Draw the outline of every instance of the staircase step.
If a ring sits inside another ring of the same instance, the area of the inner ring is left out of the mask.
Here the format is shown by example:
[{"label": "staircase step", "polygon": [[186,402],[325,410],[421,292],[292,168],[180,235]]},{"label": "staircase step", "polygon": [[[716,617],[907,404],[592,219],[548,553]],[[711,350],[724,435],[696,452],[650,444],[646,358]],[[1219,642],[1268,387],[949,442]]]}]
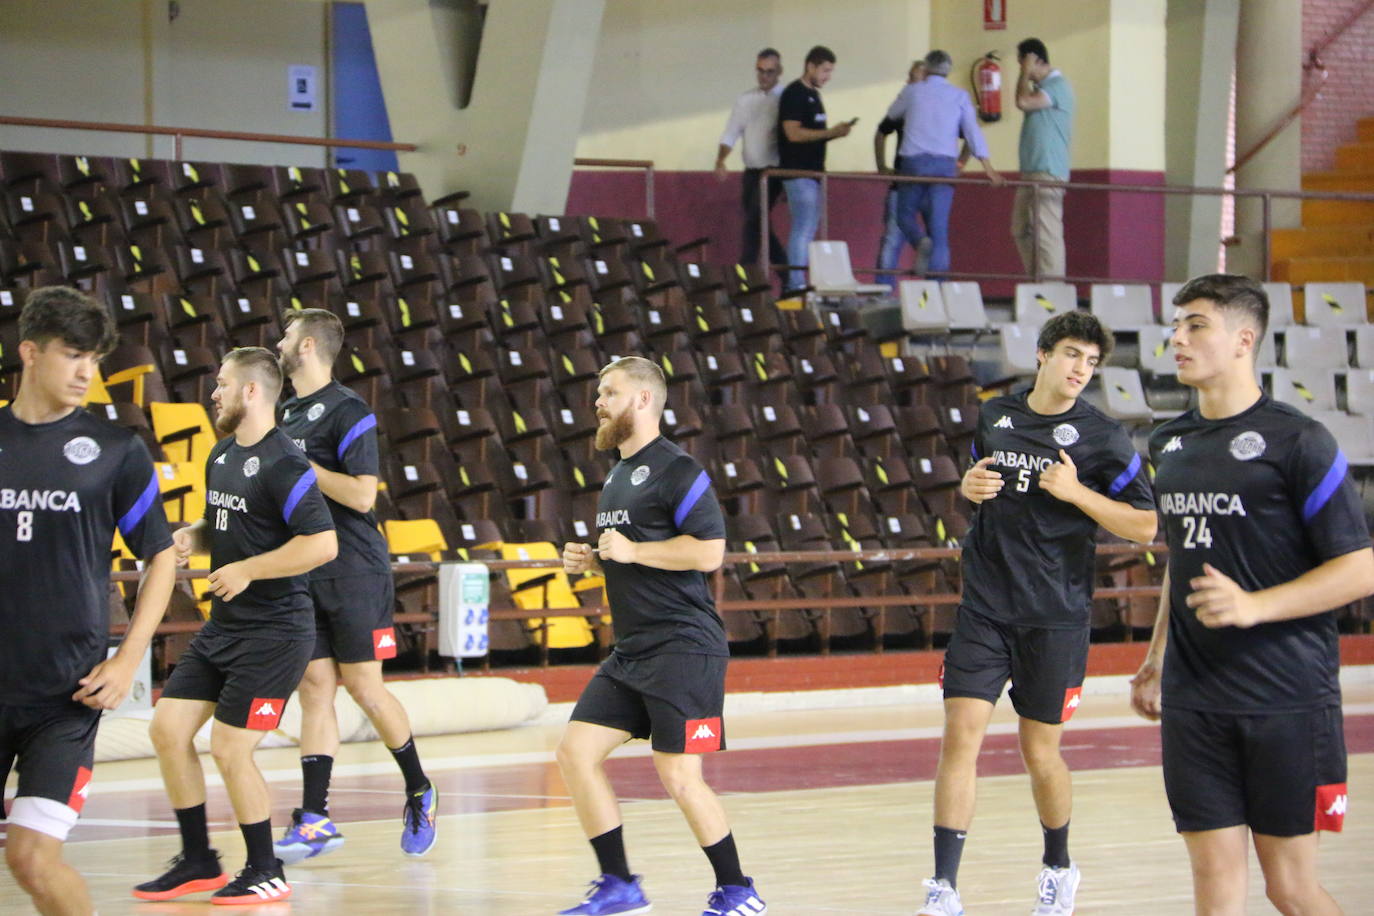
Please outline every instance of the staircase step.
[{"label": "staircase step", "polygon": [[1271,238],[1271,256],[1275,261],[1304,257],[1347,257],[1374,256],[1374,224],[1368,225],[1352,225],[1322,226],[1273,230]]},{"label": "staircase step", "polygon": [[1302,204],[1302,221],[1304,226],[1355,225],[1374,224],[1374,202],[1350,201],[1306,200]]},{"label": "staircase step", "polygon": [[1374,193],[1374,173],[1344,170],[1305,173],[1302,177],[1302,189],[1314,191],[1341,191],[1359,193]]},{"label": "staircase step", "polygon": [[1369,173],[1374,173],[1374,142],[1359,142],[1340,146],[1336,149],[1335,165],[1338,170],[1351,170]]},{"label": "staircase step", "polygon": [[1357,139],[1361,142],[1374,142],[1374,117],[1361,118],[1357,122]]}]

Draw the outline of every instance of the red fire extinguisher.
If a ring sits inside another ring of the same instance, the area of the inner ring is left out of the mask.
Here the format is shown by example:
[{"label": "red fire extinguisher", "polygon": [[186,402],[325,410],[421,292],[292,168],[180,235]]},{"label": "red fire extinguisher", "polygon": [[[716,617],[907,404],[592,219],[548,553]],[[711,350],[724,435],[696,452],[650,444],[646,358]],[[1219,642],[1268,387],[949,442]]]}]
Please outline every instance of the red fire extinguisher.
[{"label": "red fire extinguisher", "polygon": [[979,117],[984,122],[995,122],[1001,119],[1001,79],[999,61],[995,51],[991,51],[975,62],[971,71],[971,81]]}]

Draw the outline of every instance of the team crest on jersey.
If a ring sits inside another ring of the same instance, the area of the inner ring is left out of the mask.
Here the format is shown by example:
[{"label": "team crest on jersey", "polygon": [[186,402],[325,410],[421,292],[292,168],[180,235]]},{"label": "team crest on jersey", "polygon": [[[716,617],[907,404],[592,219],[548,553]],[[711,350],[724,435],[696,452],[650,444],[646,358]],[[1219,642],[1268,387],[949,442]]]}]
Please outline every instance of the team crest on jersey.
[{"label": "team crest on jersey", "polygon": [[1172,436],[1165,445],[1162,450],[1163,453],[1168,453],[1181,451],[1182,447],[1181,436]]},{"label": "team crest on jersey", "polygon": [[321,403],[317,403],[312,405],[307,412],[307,420],[313,422],[319,419],[325,412],[325,406]]},{"label": "team crest on jersey", "polygon": [[1080,436],[1079,431],[1072,425],[1068,423],[1061,423],[1053,429],[1052,434],[1054,441],[1059,445],[1065,448],[1074,444],[1079,440]]},{"label": "team crest on jersey", "polygon": [[1238,461],[1250,461],[1263,455],[1267,445],[1261,434],[1255,431],[1247,431],[1239,434],[1230,441],[1229,448],[1230,454]]},{"label": "team crest on jersey", "polygon": [[242,469],[244,476],[250,478],[257,474],[260,466],[260,462],[258,456],[250,456],[245,462]]},{"label": "team crest on jersey", "polygon": [[72,463],[79,466],[88,464],[96,460],[101,455],[101,449],[98,443],[90,437],[80,436],[70,440],[64,445],[63,452],[64,456]]},{"label": "team crest on jersey", "polygon": [[650,475],[650,470],[648,466],[644,465],[640,465],[631,473],[631,485],[637,486],[643,483]]},{"label": "team crest on jersey", "polygon": [[1003,416],[993,424],[994,428],[1014,429],[1014,425],[1010,416]]}]

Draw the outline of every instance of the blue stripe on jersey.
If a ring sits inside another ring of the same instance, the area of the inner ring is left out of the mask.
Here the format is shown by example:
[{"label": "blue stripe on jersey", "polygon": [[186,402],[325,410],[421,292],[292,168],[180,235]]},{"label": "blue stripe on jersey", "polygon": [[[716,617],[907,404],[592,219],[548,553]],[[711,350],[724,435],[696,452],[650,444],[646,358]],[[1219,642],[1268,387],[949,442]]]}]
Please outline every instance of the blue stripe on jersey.
[{"label": "blue stripe on jersey", "polygon": [[703,470],[699,474],[683,499],[676,509],[674,515],[674,525],[680,528],[682,524],[703,493],[710,487],[710,476]]},{"label": "blue stripe on jersey", "polygon": [[1331,466],[1321,481],[1305,501],[1303,509],[1303,523],[1309,522],[1327,503],[1345,478],[1349,462],[1339,448]]},{"label": "blue stripe on jersey", "polygon": [[337,451],[337,457],[340,461],[352,443],[368,430],[376,427],[377,423],[375,414],[369,414],[357,422],[345,435],[340,442]]},{"label": "blue stripe on jersey", "polygon": [[975,461],[981,460],[976,447],[976,443],[970,442],[970,448],[971,454]]},{"label": "blue stripe on jersey", "polygon": [[288,523],[295,508],[311,486],[315,484],[317,479],[315,469],[309,468],[299,479],[290,492],[283,508],[283,520]]},{"label": "blue stripe on jersey", "polygon": [[158,496],[159,489],[156,470],[154,470],[150,482],[138,499],[125,515],[119,519],[117,526],[122,536],[127,539],[142,521]]},{"label": "blue stripe on jersey", "polygon": [[1129,484],[1138,474],[1142,463],[1140,455],[1136,452],[1127,467],[1109,486],[1108,495],[1115,496]]}]

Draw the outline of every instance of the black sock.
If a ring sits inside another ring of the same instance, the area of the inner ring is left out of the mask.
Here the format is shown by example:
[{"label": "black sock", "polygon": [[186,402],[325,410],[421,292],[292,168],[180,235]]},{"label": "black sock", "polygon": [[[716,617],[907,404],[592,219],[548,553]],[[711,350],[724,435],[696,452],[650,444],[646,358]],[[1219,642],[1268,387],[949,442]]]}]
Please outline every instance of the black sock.
[{"label": "black sock", "polygon": [[406,792],[413,795],[424,791],[430,784],[421,765],[418,753],[412,736],[399,748],[389,749],[401,770],[405,780]]},{"label": "black sock", "polygon": [[934,829],[935,878],[947,880],[951,887],[957,887],[957,876],[966,836],[966,832],[936,825]]},{"label": "black sock", "polygon": [[703,849],[715,872],[716,883],[718,887],[731,886],[747,886],[747,881],[742,872],[733,834],[729,833],[720,841]]},{"label": "black sock", "polygon": [[188,859],[196,859],[208,857],[210,851],[207,822],[206,805],[202,804],[183,809],[174,809],[180,831],[182,842],[183,852]]},{"label": "black sock", "polygon": [[590,839],[602,873],[612,875],[626,882],[630,881],[632,877],[628,866],[624,846],[622,825]]},{"label": "black sock", "polygon": [[1068,841],[1069,825],[1067,821],[1061,828],[1049,828],[1042,825],[1044,844],[1043,864],[1052,868],[1067,868],[1071,864],[1068,852]]},{"label": "black sock", "polygon": [[301,757],[301,765],[303,777],[303,795],[302,808],[313,813],[327,815],[327,796],[332,771],[333,757],[326,755],[310,755]]},{"label": "black sock", "polygon": [[261,870],[273,870],[276,866],[276,857],[273,845],[270,818],[253,824],[239,824],[247,849],[247,866]]}]

